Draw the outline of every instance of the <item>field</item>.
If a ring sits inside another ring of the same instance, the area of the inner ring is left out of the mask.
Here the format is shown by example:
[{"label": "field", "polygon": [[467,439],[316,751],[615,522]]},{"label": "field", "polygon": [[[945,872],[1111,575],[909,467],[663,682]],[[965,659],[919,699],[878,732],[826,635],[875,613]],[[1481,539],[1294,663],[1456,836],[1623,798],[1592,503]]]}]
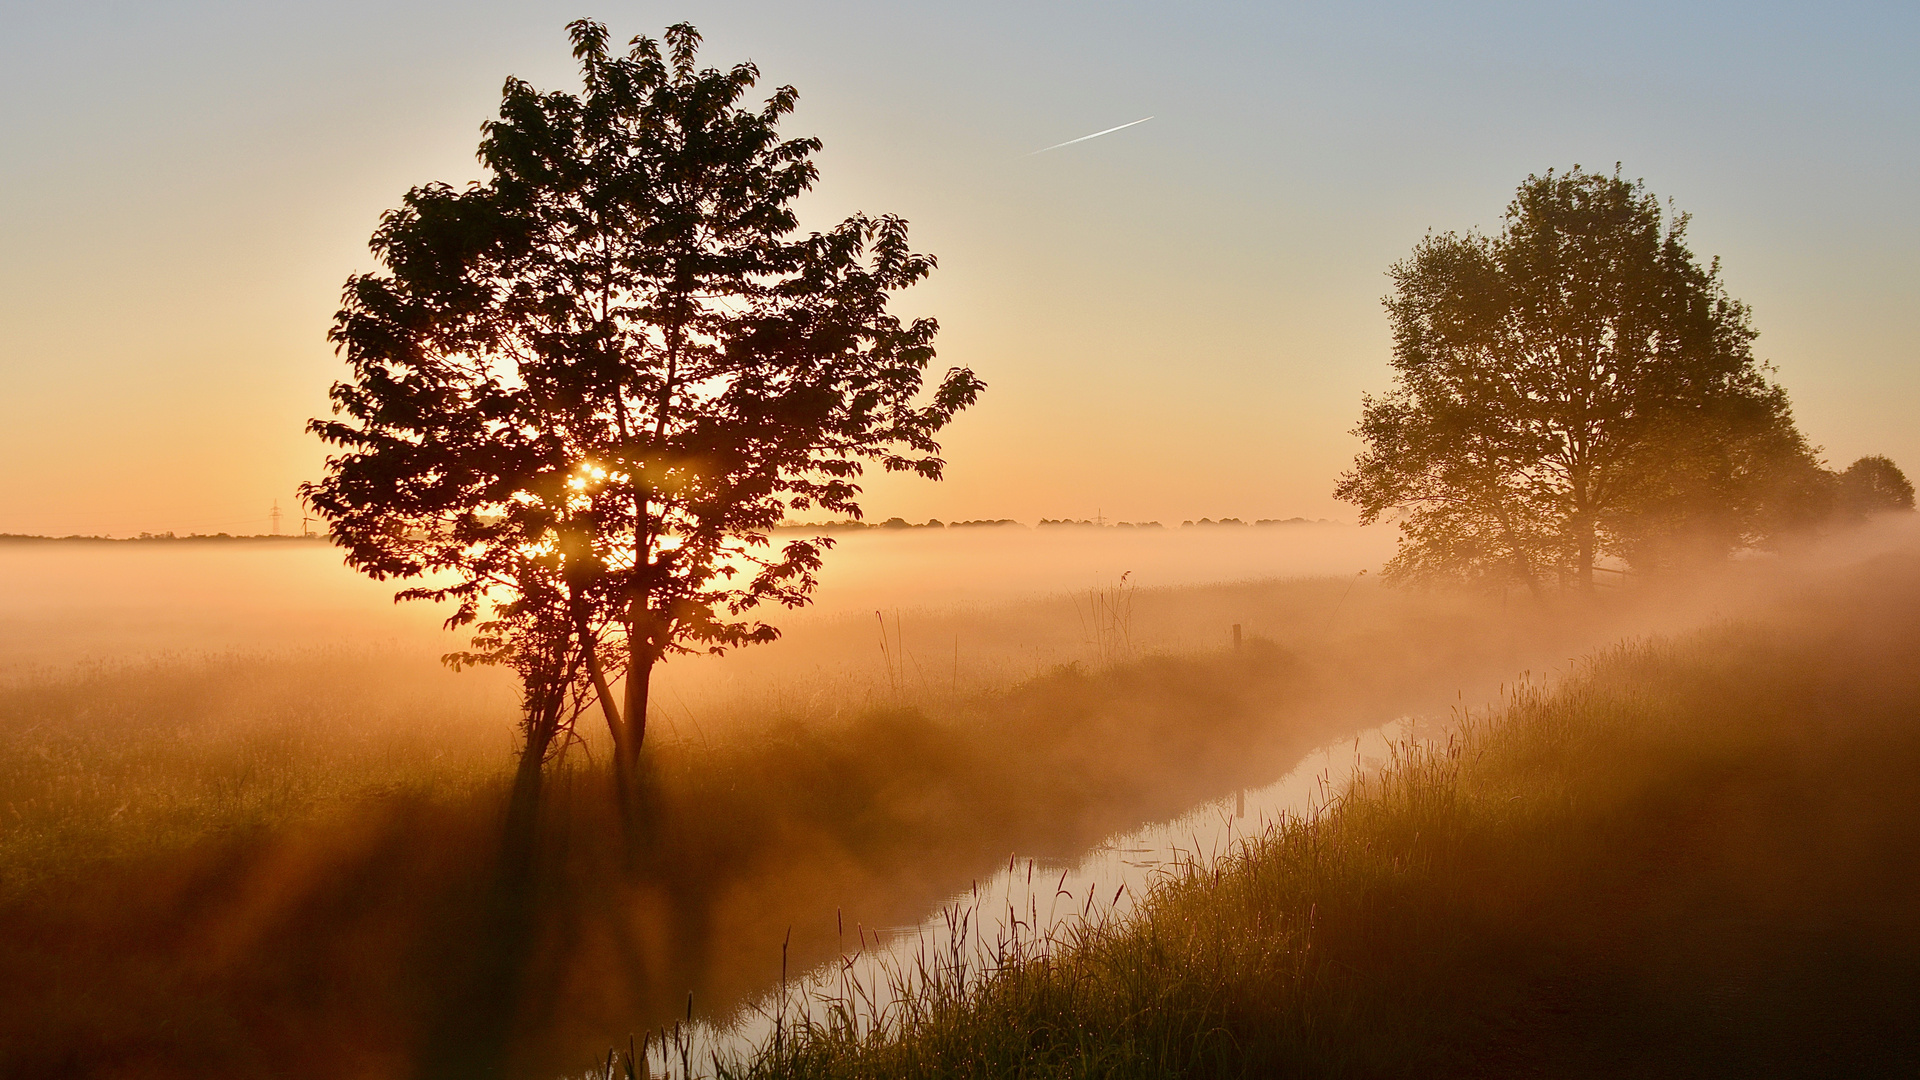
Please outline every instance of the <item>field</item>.
[{"label": "field", "polygon": [[[1920,1066],[1920,787],[1920,560],[1907,554],[1809,580],[1766,614],[1665,640],[1609,648],[1558,685],[1519,687],[1499,711],[1464,717],[1446,740],[1413,747],[1314,814],[1275,823],[1217,862],[1196,861],[1163,881],[1133,918],[1081,922],[1057,933],[998,940],[988,961],[960,951],[935,959],[901,999],[875,1010],[856,992],[788,1003],[782,1040],[732,1071],[759,1077],[1269,1076],[1911,1076]],[[677,1068],[670,1037],[657,1064]]]},{"label": "field", "polygon": [[[801,971],[838,954],[841,924],[871,932],[918,922],[1009,857],[1070,858],[1106,837],[1281,775],[1311,747],[1400,715],[1444,715],[1500,696],[1524,670],[1543,682],[1623,637],[1694,628],[1732,614],[1773,619],[1812,563],[1751,565],[1710,583],[1624,591],[1558,607],[1379,590],[1352,576],[1141,588],[1122,581],[983,605],[827,611],[773,649],[681,669],[650,765],[648,828],[626,839],[612,816],[592,731],[557,774],[534,853],[500,851],[513,693],[499,678],[444,673],[422,649],[279,641],[271,648],[39,666],[0,688],[0,784],[9,821],[0,852],[0,1060],[8,1076],[554,1076],[578,1071],[629,1036],[689,1014],[720,1021],[779,982],[783,961]],[[1268,958],[1290,955],[1292,937],[1250,938],[1196,881],[1156,900],[1191,925],[1182,940],[1242,940]],[[840,1046],[828,1037],[767,1068],[888,1070],[888,1046]],[[1216,1031],[1214,1004],[1180,1005],[1193,972],[1169,967],[1162,1013]],[[1245,860],[1281,859],[1340,818],[1275,836]],[[1381,923],[1352,930],[1383,945],[1373,969],[1400,968]],[[1320,911],[1340,910],[1334,893],[1276,899]],[[1354,1032],[1314,1020],[1321,1054]],[[1362,995],[1340,1005],[1339,1016],[1385,1015]],[[1674,662],[1644,652],[1634,664],[1669,672]],[[1617,659],[1610,687],[1640,677]],[[1099,948],[1133,948],[1121,926]],[[1112,1059],[1157,1069],[1133,1048]],[[1564,767],[1540,782],[1578,786]],[[999,1009],[990,994],[958,1009]],[[1481,837],[1483,861],[1506,839]],[[1442,867],[1416,844],[1405,857]]]}]

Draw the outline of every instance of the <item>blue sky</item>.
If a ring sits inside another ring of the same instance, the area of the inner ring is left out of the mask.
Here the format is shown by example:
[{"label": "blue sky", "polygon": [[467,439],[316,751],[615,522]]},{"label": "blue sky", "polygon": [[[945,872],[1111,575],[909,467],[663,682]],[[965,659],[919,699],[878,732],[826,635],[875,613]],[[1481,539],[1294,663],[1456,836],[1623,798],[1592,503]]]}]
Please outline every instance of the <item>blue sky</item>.
[{"label": "blue sky", "polygon": [[[563,24],[588,14],[623,38],[685,19],[702,28],[712,64],[747,58],[803,95],[792,131],[823,136],[822,182],[804,210],[814,228],[856,209],[904,214],[943,269],[905,306],[941,317],[943,359],[974,366],[992,390],[951,432],[948,482],[876,481],[868,509],[882,516],[1351,516],[1328,493],[1353,451],[1359,393],[1386,385],[1385,270],[1427,231],[1490,226],[1528,172],[1616,163],[1691,214],[1695,251],[1722,258],[1731,291],[1754,306],[1762,351],[1794,396],[1802,426],[1836,463],[1879,452],[1919,470],[1920,86],[1916,8],[1885,6],[1029,4],[178,4],[0,6],[0,531],[264,530],[267,505],[319,470],[320,449],[300,431],[340,369],[323,337],[346,275],[369,268],[365,238],[410,184],[475,177],[473,145],[508,73],[554,88],[573,84]],[[1040,156],[1031,150],[1152,114],[1152,122]]]}]

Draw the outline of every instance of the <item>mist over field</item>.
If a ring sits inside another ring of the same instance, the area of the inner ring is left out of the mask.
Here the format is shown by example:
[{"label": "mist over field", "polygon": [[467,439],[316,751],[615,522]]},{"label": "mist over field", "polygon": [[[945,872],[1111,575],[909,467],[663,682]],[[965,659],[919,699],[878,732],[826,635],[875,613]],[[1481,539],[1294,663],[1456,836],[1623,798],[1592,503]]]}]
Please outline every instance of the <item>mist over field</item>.
[{"label": "mist over field", "polygon": [[[39,945],[15,954],[3,1047],[18,1060],[144,1071],[189,1061],[198,1075],[241,1075],[269,1056],[283,1076],[425,1067],[498,1039],[516,1075],[551,1076],[687,1011],[721,1024],[777,980],[783,960],[804,970],[846,948],[845,926],[871,938],[920,921],[1014,856],[1064,866],[1107,839],[1281,778],[1313,748],[1406,715],[1440,722],[1495,705],[1523,678],[1549,686],[1609,643],[1769,617],[1824,581],[1916,550],[1912,524],[1893,520],[1700,576],[1564,604],[1382,589],[1360,572],[1387,554],[1368,531],[1329,525],[1123,533],[1086,530],[872,531],[847,537],[833,554],[819,609],[792,621],[781,643],[665,666],[652,835],[623,857],[592,764],[607,742],[587,713],[549,816],[556,852],[525,947],[530,984],[488,1005],[461,1005],[477,971],[459,943],[478,928],[453,899],[482,887],[514,751],[515,688],[496,671],[447,672],[435,659],[447,639],[420,606],[396,608],[319,544],[38,545],[4,551],[11,583],[26,597],[90,588],[87,604],[14,607],[6,633],[37,661],[12,667],[0,692],[0,776],[8,793],[1,916]],[[300,1037],[333,1047],[294,1066],[265,1027],[298,1015]],[[379,996],[295,1004],[312,983],[387,988]],[[243,1040],[207,1018],[240,1016]]]},{"label": "mist over field", "polygon": [[[339,551],[319,541],[184,541],[0,543],[0,584],[10,599],[0,617],[0,679],[62,668],[81,661],[116,663],[219,654],[257,655],[287,650],[377,647],[391,656],[434,657],[463,645],[464,637],[442,630],[446,606],[392,602],[400,583],[378,583],[344,566]],[[810,640],[864,634],[878,611],[905,618],[908,635],[918,617],[1046,597],[1063,600],[1127,580],[1131,587],[1149,589],[1283,577],[1346,576],[1377,571],[1393,548],[1391,530],[1324,523],[1149,529],[1005,526],[837,531],[812,604],[795,611],[764,611],[783,631],[782,643],[738,652],[726,661],[678,660],[667,670],[695,682],[776,676],[781,663],[828,663]],[[966,663],[1011,663],[1010,654],[1062,663],[1081,658],[1092,628],[1062,624],[1035,641],[963,641]],[[1165,635],[1199,630],[1142,627],[1142,648],[1188,643]],[[1223,626],[1206,629],[1211,644],[1225,639]],[[865,668],[866,662],[836,653],[833,658]]]},{"label": "mist over field", "polygon": [[1888,6],[1180,5],[711,4],[633,13],[422,0],[249,6],[13,5],[0,20],[0,881],[0,1080],[1325,1080],[1920,1077],[1920,564],[1917,172],[1920,10]]}]

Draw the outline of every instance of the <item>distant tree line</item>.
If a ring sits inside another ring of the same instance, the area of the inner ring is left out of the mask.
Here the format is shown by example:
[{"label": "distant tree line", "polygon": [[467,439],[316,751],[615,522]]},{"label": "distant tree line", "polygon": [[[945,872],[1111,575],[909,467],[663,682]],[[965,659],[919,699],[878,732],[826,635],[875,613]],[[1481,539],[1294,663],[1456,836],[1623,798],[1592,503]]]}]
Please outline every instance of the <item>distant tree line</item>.
[{"label": "distant tree line", "polygon": [[[1286,526],[1330,523],[1325,519],[1310,519],[1298,516],[1285,519],[1258,519],[1250,523],[1255,526]],[[1237,518],[1224,518],[1217,520],[1203,518],[1196,521],[1189,520],[1181,522],[1181,528],[1200,528],[1216,526],[1243,526],[1249,523]]]},{"label": "distant tree line", "polygon": [[945,523],[939,519],[930,519],[923,523],[917,523],[895,516],[879,522],[869,522],[856,519],[834,520],[818,523],[796,522],[782,522],[777,528],[782,531],[801,532],[820,532],[886,530],[963,528],[970,527],[1020,525],[1011,519],[954,521]]},{"label": "distant tree line", "polygon": [[1890,459],[1868,456],[1840,472],[1827,469],[1794,423],[1788,397],[1754,353],[1750,309],[1726,293],[1717,259],[1703,267],[1686,245],[1687,215],[1669,215],[1642,183],[1575,169],[1526,179],[1509,205],[1499,234],[1431,234],[1390,271],[1393,389],[1365,399],[1358,433],[1366,446],[1335,495],[1360,507],[1363,524],[1391,517],[1401,527],[1400,548],[1386,569],[1389,580],[1591,589],[1602,560],[1612,557],[1643,573],[1665,571],[1776,543],[1784,536],[1841,518],[1913,508],[1913,488]]},{"label": "distant tree line", "polygon": [[[987,519],[944,522],[934,518],[920,525],[895,516],[878,523],[850,519],[816,523],[784,522],[776,527],[781,531],[804,532],[824,532],[942,528],[997,527],[1027,527],[1015,519]],[[1097,521],[1089,519],[1060,519],[1040,518],[1036,524],[1036,528],[1057,528],[1061,527],[1152,530],[1166,528],[1160,521]],[[1330,523],[1325,519],[1310,519],[1303,517],[1280,519],[1258,519],[1249,523],[1238,518],[1229,517],[1216,520],[1208,518],[1181,521],[1179,528],[1201,528],[1217,526],[1276,526]]]},{"label": "distant tree line", "polygon": [[0,534],[0,542],[42,542],[46,541],[92,543],[185,543],[189,542],[300,543],[325,542],[329,538],[324,534],[265,534],[191,533],[180,535],[169,532],[143,532],[131,537],[117,537],[72,534],[61,536],[25,534]]}]

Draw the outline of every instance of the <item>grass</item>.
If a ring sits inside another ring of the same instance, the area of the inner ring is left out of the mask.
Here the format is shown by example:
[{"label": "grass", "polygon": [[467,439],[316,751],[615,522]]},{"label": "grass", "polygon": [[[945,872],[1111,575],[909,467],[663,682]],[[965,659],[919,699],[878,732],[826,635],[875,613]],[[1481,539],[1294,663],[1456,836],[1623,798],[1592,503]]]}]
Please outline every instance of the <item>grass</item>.
[{"label": "grass", "polygon": [[461,801],[494,784],[510,758],[511,688],[491,673],[467,680],[448,680],[427,657],[398,659],[355,650],[313,650],[277,656],[211,656],[182,660],[83,666],[0,688],[0,900],[121,865],[180,855],[198,845],[286,828],[313,817],[383,800]]},{"label": "grass", "polygon": [[[649,830],[626,846],[602,774],[583,764],[553,777],[531,906],[509,930],[520,952],[511,989],[492,977],[475,944],[500,936],[493,908],[506,756],[463,717],[442,707],[417,729],[368,722],[374,703],[355,692],[332,697],[287,667],[268,691],[249,696],[240,685],[275,669],[247,660],[157,671],[129,668],[18,688],[2,704],[16,719],[3,761],[17,829],[7,836],[8,887],[0,899],[0,1012],[0,1075],[459,1075],[474,1018],[514,1032],[500,1052],[511,1075],[556,1075],[603,1038],[684,1009],[691,990],[707,1013],[758,992],[779,969],[766,948],[792,930],[796,963],[828,958],[836,907],[873,926],[911,921],[1015,848],[1070,852],[1143,818],[1175,811],[1307,750],[1326,730],[1288,717],[1307,698],[1299,659],[1269,646],[1235,653],[1155,658],[1103,673],[1066,668],[939,717],[905,705],[768,719],[745,736],[662,743],[651,757]],[[222,691],[272,709],[224,708],[214,700]],[[363,710],[354,728],[336,710]]]},{"label": "grass", "polygon": [[[913,922],[1018,852],[1067,858],[1108,836],[1283,773],[1312,745],[1400,713],[1443,711],[1462,687],[1472,700],[1518,670],[1563,660],[1654,616],[1626,601],[1555,613],[1393,594],[1324,580],[1126,593],[1123,613],[1088,631],[1068,598],[1006,610],[893,616],[887,683],[826,676],[800,691],[727,713],[707,706],[683,738],[662,739],[651,754],[652,827],[628,845],[610,816],[604,777],[581,756],[556,772],[527,891],[502,891],[501,820],[509,760],[510,691],[401,658],[352,653],[235,657],[77,670],[0,687],[0,936],[0,1076],[558,1076],[625,1034],[687,1013],[720,1018],[779,979],[783,940],[796,971],[837,955],[837,912],[851,929]],[[834,633],[741,657],[779,686],[854,650],[881,664],[870,615]],[[955,673],[956,634],[967,651],[1014,657],[1025,641],[1055,642],[1011,683]],[[1137,648],[1126,662],[1105,645],[1126,630]],[[1241,651],[1224,648],[1232,622],[1253,635]],[[1155,652],[1164,642],[1208,642],[1212,650]],[[1112,662],[1071,663],[1076,644]]]},{"label": "grass", "polygon": [[[882,993],[850,989],[784,1007],[781,1037],[729,1073],[760,1078],[1683,1075],[1909,1076],[1920,1062],[1920,766],[1920,563],[1885,560],[1784,606],[1779,619],[1613,650],[1558,688],[1521,688],[1499,715],[1468,718],[1446,744],[1413,749],[1315,815],[1274,824],[1222,860],[1168,878],[1130,919],[1085,921],[1048,937],[996,941],[993,960],[956,952]],[[679,1073],[671,1037],[656,1064]]]}]

